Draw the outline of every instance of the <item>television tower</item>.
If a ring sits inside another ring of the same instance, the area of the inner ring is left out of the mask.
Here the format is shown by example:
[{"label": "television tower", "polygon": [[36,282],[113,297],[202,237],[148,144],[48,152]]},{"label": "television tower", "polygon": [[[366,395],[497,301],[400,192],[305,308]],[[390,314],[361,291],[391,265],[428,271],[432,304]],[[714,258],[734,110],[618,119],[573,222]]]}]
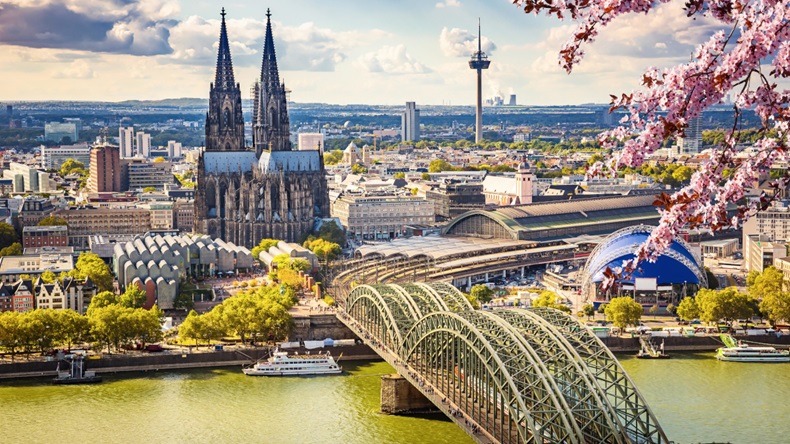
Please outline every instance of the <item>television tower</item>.
[{"label": "television tower", "polygon": [[480,143],[482,139],[482,70],[489,68],[490,62],[486,54],[482,52],[481,45],[481,41],[480,18],[478,18],[478,51],[472,55],[472,57],[469,63],[470,68],[477,71],[477,95],[476,118],[475,142]]}]

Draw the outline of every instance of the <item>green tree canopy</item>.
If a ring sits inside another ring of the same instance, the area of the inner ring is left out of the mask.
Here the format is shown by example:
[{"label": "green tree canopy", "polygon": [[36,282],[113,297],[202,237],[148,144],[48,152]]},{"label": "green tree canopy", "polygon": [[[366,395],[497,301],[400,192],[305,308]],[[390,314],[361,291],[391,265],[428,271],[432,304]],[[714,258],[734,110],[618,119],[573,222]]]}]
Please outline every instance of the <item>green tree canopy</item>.
[{"label": "green tree canopy", "polygon": [[258,245],[252,248],[251,253],[254,258],[258,261],[260,253],[264,251],[268,251],[272,246],[276,246],[280,240],[265,238],[260,241]]},{"label": "green tree canopy", "polygon": [[79,255],[74,271],[70,272],[71,276],[80,279],[90,278],[100,291],[105,291],[113,289],[113,278],[109,268],[100,257],[93,253],[89,252],[84,252]]},{"label": "green tree canopy", "polygon": [[705,322],[712,323],[722,320],[731,320],[751,317],[753,313],[751,298],[748,294],[738,292],[735,287],[729,287],[721,290],[701,289],[695,296],[697,306],[699,309],[699,319]]},{"label": "green tree canopy", "polygon": [[23,249],[21,243],[15,242],[7,247],[0,249],[0,257],[11,256],[19,256],[23,254]]},{"label": "green tree canopy", "polygon": [[63,177],[70,175],[68,174],[76,173],[82,175],[86,174],[85,166],[84,163],[78,161],[72,158],[68,158],[61,166],[59,173]]},{"label": "green tree canopy", "polygon": [[39,221],[38,226],[68,226],[67,219],[56,216],[50,215],[45,217]]},{"label": "green tree canopy", "polygon": [[398,172],[393,175],[394,179],[405,179],[405,177],[406,177],[404,172]]},{"label": "green tree canopy", "polygon": [[430,162],[429,167],[429,172],[436,173],[446,171],[452,171],[456,169],[451,165],[444,159],[435,159]]},{"label": "green tree canopy", "polygon": [[493,290],[486,285],[482,284],[478,284],[471,287],[470,291],[470,295],[476,300],[482,303],[486,303],[490,302],[494,293]]},{"label": "green tree canopy", "polygon": [[630,297],[617,297],[610,300],[605,309],[606,318],[616,326],[622,329],[630,325],[637,325],[643,313],[643,307]]},{"label": "green tree canopy", "polygon": [[138,287],[137,285],[131,284],[126,287],[124,292],[118,299],[118,303],[122,306],[130,308],[139,308],[143,307],[147,299],[146,292]]},{"label": "green tree canopy", "polygon": [[15,243],[19,240],[16,232],[13,227],[9,224],[4,222],[0,222],[0,249],[8,247]]}]

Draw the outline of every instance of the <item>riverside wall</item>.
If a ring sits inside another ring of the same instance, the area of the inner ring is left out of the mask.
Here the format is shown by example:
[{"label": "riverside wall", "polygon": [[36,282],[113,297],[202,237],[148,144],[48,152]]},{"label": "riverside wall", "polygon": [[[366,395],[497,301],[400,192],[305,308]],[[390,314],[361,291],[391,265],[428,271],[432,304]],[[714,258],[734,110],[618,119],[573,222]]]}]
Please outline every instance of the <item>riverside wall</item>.
[{"label": "riverside wall", "polygon": [[[658,345],[664,340],[664,349],[667,351],[714,351],[723,345],[719,337],[713,336],[695,336],[691,337],[683,336],[676,336],[663,338],[659,337],[653,338],[653,344]],[[611,337],[601,339],[604,344],[613,352],[636,352],[640,350],[640,344],[638,335],[633,337],[629,336]],[[775,335],[766,335],[744,336],[733,336],[737,340],[744,340],[751,344],[757,343],[785,348],[790,346],[790,335],[783,335],[778,337]]]}]

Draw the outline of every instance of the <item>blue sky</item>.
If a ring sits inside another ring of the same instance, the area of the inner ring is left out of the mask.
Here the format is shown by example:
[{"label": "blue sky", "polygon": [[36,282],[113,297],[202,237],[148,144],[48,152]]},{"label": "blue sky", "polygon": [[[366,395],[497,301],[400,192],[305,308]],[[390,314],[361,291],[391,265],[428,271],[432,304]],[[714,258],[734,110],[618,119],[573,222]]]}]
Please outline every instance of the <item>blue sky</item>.
[{"label": "blue sky", "polygon": [[573,30],[573,23],[525,14],[508,0],[332,0],[284,0],[264,2],[245,0],[0,0],[0,60],[4,81],[0,83],[0,100],[111,100],[207,97],[215,63],[220,9],[225,6],[236,76],[245,93],[258,75],[267,6],[271,9],[281,75],[297,102],[396,104],[404,103],[465,105],[474,103],[475,74],[466,63],[476,45],[477,17],[482,19],[484,48],[493,62],[484,77],[484,96],[517,94],[519,104],[552,105],[608,102],[609,95],[633,90],[646,66],[669,66],[687,59],[694,45],[707,38],[715,27],[701,19],[691,25],[682,12],[682,1],[674,0],[649,16],[631,16],[618,20],[588,51],[588,57],[570,77],[557,65],[557,52]]}]

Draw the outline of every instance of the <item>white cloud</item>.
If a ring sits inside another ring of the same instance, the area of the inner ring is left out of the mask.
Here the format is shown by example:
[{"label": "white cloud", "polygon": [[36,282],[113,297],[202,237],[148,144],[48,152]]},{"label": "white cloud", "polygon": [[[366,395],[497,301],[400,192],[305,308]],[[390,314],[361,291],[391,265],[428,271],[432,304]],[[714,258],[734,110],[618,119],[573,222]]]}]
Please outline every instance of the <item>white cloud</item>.
[{"label": "white cloud", "polygon": [[55,78],[70,79],[88,79],[96,77],[91,65],[87,62],[83,60],[75,60],[63,69],[55,73]]},{"label": "white cloud", "polygon": [[362,55],[357,61],[357,65],[369,72],[380,72],[394,74],[419,74],[431,72],[429,68],[415,60],[406,50],[406,47],[402,44],[394,46],[383,46],[379,50]]},{"label": "white cloud", "polygon": [[[452,57],[466,57],[470,56],[477,51],[477,36],[464,29],[456,28],[449,29],[445,26],[441,32],[439,38],[439,46],[445,56]],[[483,51],[490,55],[496,49],[496,45],[492,41],[486,37],[482,35],[481,46]]]},{"label": "white cloud", "polygon": [[461,5],[460,1],[458,0],[445,0],[444,2],[440,2],[436,3],[435,7],[437,8],[452,7],[460,7]]}]

